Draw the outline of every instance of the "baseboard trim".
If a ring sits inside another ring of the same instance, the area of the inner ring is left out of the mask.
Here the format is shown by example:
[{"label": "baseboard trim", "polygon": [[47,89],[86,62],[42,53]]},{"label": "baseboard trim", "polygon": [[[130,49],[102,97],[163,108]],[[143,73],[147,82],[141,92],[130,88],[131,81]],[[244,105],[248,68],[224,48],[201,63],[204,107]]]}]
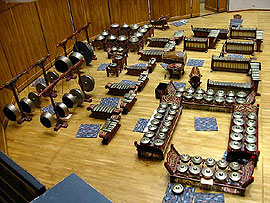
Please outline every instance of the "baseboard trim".
[{"label": "baseboard trim", "polygon": [[240,9],[238,10],[233,10],[231,12],[231,10],[227,12],[231,13],[236,12],[249,11],[270,11],[270,9]]},{"label": "baseboard trim", "polygon": [[217,12],[217,8],[215,8],[205,5],[205,9],[215,12]]}]

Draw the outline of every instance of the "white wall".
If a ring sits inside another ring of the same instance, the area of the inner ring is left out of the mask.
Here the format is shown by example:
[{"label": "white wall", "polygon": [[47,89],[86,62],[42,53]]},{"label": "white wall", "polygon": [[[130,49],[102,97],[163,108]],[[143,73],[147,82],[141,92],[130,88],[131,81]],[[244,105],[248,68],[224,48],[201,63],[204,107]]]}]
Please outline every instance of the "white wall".
[{"label": "white wall", "polygon": [[229,0],[229,10],[232,11],[236,10],[251,9],[270,9],[270,0]]}]

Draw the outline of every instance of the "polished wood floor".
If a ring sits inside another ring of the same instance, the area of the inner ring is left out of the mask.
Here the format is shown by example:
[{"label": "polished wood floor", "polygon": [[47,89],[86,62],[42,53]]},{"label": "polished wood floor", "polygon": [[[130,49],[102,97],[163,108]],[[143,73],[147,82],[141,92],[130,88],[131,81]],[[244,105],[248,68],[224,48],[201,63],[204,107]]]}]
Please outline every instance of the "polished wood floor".
[{"label": "polished wood floor", "polygon": [[[154,90],[160,81],[169,82],[168,77],[164,80],[165,71],[159,64],[150,76],[150,80],[145,89],[138,94],[138,101],[128,115],[123,115],[121,121],[122,126],[117,134],[108,146],[102,146],[100,138],[92,139],[79,139],[74,137],[81,123],[92,124],[104,124],[103,120],[94,119],[89,117],[90,112],[86,111],[87,103],[83,106],[71,110],[73,115],[68,121],[69,127],[58,132],[43,127],[39,122],[40,109],[35,110],[32,122],[25,122],[21,126],[10,122],[6,129],[9,156],[36,177],[49,188],[53,186],[69,174],[74,172],[114,202],[161,202],[169,181],[168,173],[163,165],[163,161],[155,161],[138,159],[136,149],[133,144],[135,140],[140,140],[143,134],[132,132],[138,118],[149,118],[160,102],[154,98]],[[241,203],[254,202],[270,202],[269,190],[270,186],[270,138],[269,134],[270,128],[270,80],[270,60],[270,12],[263,11],[259,12],[253,11],[240,12],[244,20],[242,26],[253,27],[264,30],[263,52],[254,54],[262,64],[261,81],[259,91],[262,97],[257,97],[257,101],[260,105],[259,118],[260,122],[259,137],[261,156],[254,174],[255,180],[253,184],[248,187],[245,197],[225,194],[225,201]],[[188,153],[193,156],[200,155],[205,158],[212,157],[218,160],[222,157],[227,145],[230,114],[184,109],[171,141],[180,153]],[[99,103],[100,99],[108,96],[104,87],[107,82],[118,82],[124,79],[137,81],[137,77],[121,73],[120,77],[106,77],[105,72],[96,70],[100,63],[110,62],[103,51],[96,51],[98,60],[92,62],[91,66],[83,69],[85,73],[92,75],[96,81],[96,88],[90,93],[94,104]],[[210,72],[211,55],[219,53],[224,41],[219,41],[215,50],[211,50],[207,53],[187,51],[188,58],[205,60],[204,66],[200,69],[203,76],[201,88],[206,88],[207,79],[223,81],[240,82],[249,81],[248,77],[242,74],[219,72]],[[171,37],[176,30],[184,28],[186,36],[192,36],[190,25],[197,27],[228,27],[230,20],[235,13],[223,13],[190,19],[186,26],[178,27],[170,26],[169,31],[155,31],[157,37]],[[194,132],[194,117],[217,117],[218,131],[210,132]],[[59,94],[58,101],[64,93],[79,85],[76,81],[69,82],[63,81],[56,88]],[[127,64],[132,64],[140,62],[136,53],[130,53]],[[185,67],[185,75],[178,82],[188,83],[188,76],[192,67]],[[183,43],[176,47],[178,51],[183,51]],[[31,87],[19,96],[25,96],[29,90],[35,90]],[[49,104],[49,100],[45,99],[42,105],[43,107]]]}]

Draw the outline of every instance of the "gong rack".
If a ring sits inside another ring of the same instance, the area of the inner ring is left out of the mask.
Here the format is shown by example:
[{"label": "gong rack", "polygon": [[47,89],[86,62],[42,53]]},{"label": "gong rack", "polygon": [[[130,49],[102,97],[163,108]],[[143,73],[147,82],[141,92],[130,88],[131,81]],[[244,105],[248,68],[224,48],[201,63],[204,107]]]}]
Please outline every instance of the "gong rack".
[{"label": "gong rack", "polygon": [[[84,30],[85,32],[86,38],[88,43],[90,44],[90,41],[88,32],[88,28],[91,23],[92,22],[89,22],[82,27],[78,29],[78,30],[56,45],[56,47],[60,47],[61,46],[63,48],[65,56],[67,56],[68,55],[66,46],[68,41],[73,39],[74,36],[76,39],[77,40],[76,36],[82,31]],[[96,56],[94,56],[94,60],[98,59],[96,57]]]},{"label": "gong rack", "polygon": [[[85,60],[86,59],[81,59],[81,60],[70,68],[64,73],[55,80],[42,91],[38,94],[38,97],[40,97],[44,94],[51,90],[58,82],[68,75],[75,69],[79,70],[79,68],[78,68]],[[49,94],[49,95],[53,109],[56,115],[56,124],[54,130],[54,131],[58,131],[61,127],[66,128],[68,127],[68,124],[63,122],[60,117],[59,114],[56,109],[56,105],[51,94]]]},{"label": "gong rack", "polygon": [[[47,80],[46,75],[44,64],[46,60],[50,55],[48,53],[48,55],[42,58],[34,64],[27,68],[27,69],[20,73],[5,84],[0,87],[0,90],[6,88],[12,91],[13,93],[13,95],[17,104],[21,115],[21,119],[17,121],[18,124],[22,124],[25,121],[31,121],[32,119],[32,118],[28,116],[23,112],[22,107],[20,103],[18,95],[15,89],[16,88],[16,84],[19,78],[27,73],[34,68],[38,66],[40,66],[42,69],[46,83],[49,84]],[[56,95],[54,95],[52,93],[51,97]],[[28,83],[27,86],[29,85]]]},{"label": "gong rack", "polygon": [[[91,23],[92,22],[89,22],[82,27],[78,29],[78,30],[56,45],[56,47],[60,47],[61,46],[63,48],[65,56],[67,57],[68,54],[66,46],[68,41],[73,39],[73,37],[75,37],[77,42],[77,33],[78,35],[81,31],[85,31],[86,39],[87,39],[87,43],[90,44],[90,41],[88,32],[88,28]],[[85,96],[85,102],[92,102],[91,96],[87,95],[85,92],[84,88],[82,84],[83,84],[81,77],[81,75],[79,69],[77,69],[77,71],[79,79],[79,83],[82,91]],[[68,82],[71,79],[76,79],[77,77],[72,75],[72,73],[69,74],[65,76],[67,76],[66,79]],[[97,60],[97,58],[95,54],[93,60]]]}]

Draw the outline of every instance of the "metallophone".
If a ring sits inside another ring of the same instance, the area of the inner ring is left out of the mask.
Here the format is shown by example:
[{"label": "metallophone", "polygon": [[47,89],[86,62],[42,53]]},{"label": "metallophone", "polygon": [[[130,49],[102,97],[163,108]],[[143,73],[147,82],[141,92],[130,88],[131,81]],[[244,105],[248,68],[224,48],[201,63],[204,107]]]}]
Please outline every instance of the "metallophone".
[{"label": "metallophone", "polygon": [[147,38],[148,46],[153,47],[157,47],[164,48],[164,51],[174,51],[175,49],[176,42],[173,40],[169,38]]},{"label": "metallophone", "polygon": [[259,93],[257,93],[259,82],[261,81],[260,77],[261,63],[259,62],[251,62],[250,64],[251,66],[249,74],[251,77],[251,83],[253,88],[253,92],[254,90],[259,97]]},{"label": "metallophone", "polygon": [[178,45],[182,42],[184,35],[184,30],[179,30],[175,32],[172,38],[172,40],[174,40],[176,44],[177,45]]},{"label": "metallophone", "polygon": [[118,83],[112,83],[110,82],[105,85],[105,89],[109,89],[108,94],[113,95],[119,96],[123,96],[127,93],[132,93],[130,92],[136,93],[136,87],[137,86],[133,85]]},{"label": "metallophone", "polygon": [[209,45],[208,46],[209,49],[214,49],[217,42],[218,42],[218,38],[220,31],[221,30],[211,30],[208,36]]},{"label": "metallophone", "polygon": [[175,47],[176,43],[173,41],[169,41],[165,46],[163,50],[165,51],[163,52],[170,52],[175,51]]},{"label": "metallophone", "polygon": [[136,146],[138,153],[138,157],[151,158],[162,160],[164,159],[165,152],[167,148],[175,128],[178,120],[182,112],[181,98],[171,97],[168,95],[164,95],[161,102],[159,108],[155,112],[149,122],[151,124],[146,128],[148,128],[140,142],[135,141],[134,144]]},{"label": "metallophone", "polygon": [[120,105],[120,108],[122,108],[122,113],[124,114],[128,114],[128,113],[131,109],[137,100],[136,95],[136,93],[126,93],[122,99],[122,101]]},{"label": "metallophone", "polygon": [[162,56],[164,52],[163,50],[157,49],[152,49],[148,50],[143,50],[138,52],[138,55],[141,55],[140,60],[150,61],[149,60],[149,59],[154,58],[155,58],[157,62],[161,62],[162,60]]},{"label": "metallophone", "polygon": [[254,41],[236,41],[226,40],[225,44],[223,45],[226,53],[233,53],[244,54],[253,55],[254,53]]},{"label": "metallophone", "polygon": [[232,162],[228,161],[222,159],[217,161],[212,158],[208,158],[204,159],[200,156],[191,156],[187,154],[180,154],[175,148],[172,143],[170,150],[167,155],[167,159],[164,165],[169,173],[170,177],[170,182],[175,183],[182,183],[187,185],[196,186],[202,189],[207,190],[212,190],[234,194],[244,196],[247,186],[254,182],[254,177],[252,176],[255,168],[254,163],[254,159],[249,160],[247,163],[243,164],[236,162]]},{"label": "metallophone", "polygon": [[211,71],[224,71],[242,73],[248,73],[250,69],[250,59],[246,58],[228,57],[222,57],[213,55],[212,57],[211,66]]},{"label": "metallophone", "polygon": [[199,87],[202,82],[200,81],[202,76],[200,73],[200,69],[197,67],[193,67],[190,73],[189,78],[190,78],[189,82],[192,87],[196,89],[198,87]]},{"label": "metallophone", "polygon": [[149,59],[154,58],[156,59],[156,62],[162,62],[170,64],[171,63],[181,63],[185,64],[187,59],[187,54],[184,52],[175,51],[167,52],[162,51],[164,50],[156,49],[152,49],[148,50],[143,50],[138,52],[139,55],[141,55],[140,59],[148,61]]},{"label": "metallophone", "polygon": [[256,32],[256,52],[262,52],[261,45],[263,41],[263,31],[259,30],[258,30]]},{"label": "metallophone", "polygon": [[170,18],[169,14],[168,14],[164,16],[162,16],[159,18],[155,20],[151,20],[150,23],[154,28],[165,30],[169,28],[168,23],[168,22]]},{"label": "metallophone", "polygon": [[184,46],[183,51],[188,50],[198,51],[202,51],[207,52],[208,50],[208,38],[192,38],[184,37]]},{"label": "metallophone", "polygon": [[113,115],[120,115],[121,111],[121,109],[113,106],[99,104],[95,105],[96,104],[92,104],[86,109],[89,111],[91,111],[90,117],[101,119],[105,119],[109,118]]},{"label": "metallophone", "polygon": [[150,58],[148,62],[147,68],[148,68],[149,73],[152,73],[154,70],[157,64],[156,63],[156,59],[154,58]]},{"label": "metallophone", "polygon": [[100,130],[99,137],[102,138],[103,138],[102,143],[102,144],[106,145],[110,144],[109,143],[115,135],[121,126],[120,122],[121,116],[119,115],[114,115],[109,118],[108,117],[105,123]]},{"label": "metallophone", "polygon": [[238,14],[237,14],[233,16],[233,19],[230,19],[230,28],[233,27],[241,27],[243,20],[242,21],[242,16]]},{"label": "metallophone", "polygon": [[134,65],[127,66],[126,65],[125,70],[127,70],[127,74],[130,75],[138,76],[143,72],[148,70],[148,67],[146,66],[136,65],[136,64]]},{"label": "metallophone", "polygon": [[148,73],[146,70],[144,73],[143,71],[140,75],[136,84],[137,88],[137,91],[140,92],[142,91],[148,82],[149,80]]},{"label": "metallophone", "polygon": [[148,46],[153,47],[159,47],[164,48],[166,44],[170,42],[171,41],[170,38],[148,38],[147,40]]},{"label": "metallophone", "polygon": [[257,164],[258,160],[260,154],[258,142],[258,117],[259,105],[255,106],[248,104],[243,104],[239,105],[234,106],[230,124],[228,144],[227,151],[227,161],[237,161],[241,163],[245,163],[252,159],[254,162],[254,166],[258,165]]},{"label": "metallophone", "polygon": [[208,37],[210,32],[213,30],[218,30],[220,31],[218,35],[218,39],[227,39],[227,34],[228,36],[229,31],[228,29],[212,28],[194,28],[191,24],[191,28],[193,32],[194,36],[195,37],[206,38]]}]

